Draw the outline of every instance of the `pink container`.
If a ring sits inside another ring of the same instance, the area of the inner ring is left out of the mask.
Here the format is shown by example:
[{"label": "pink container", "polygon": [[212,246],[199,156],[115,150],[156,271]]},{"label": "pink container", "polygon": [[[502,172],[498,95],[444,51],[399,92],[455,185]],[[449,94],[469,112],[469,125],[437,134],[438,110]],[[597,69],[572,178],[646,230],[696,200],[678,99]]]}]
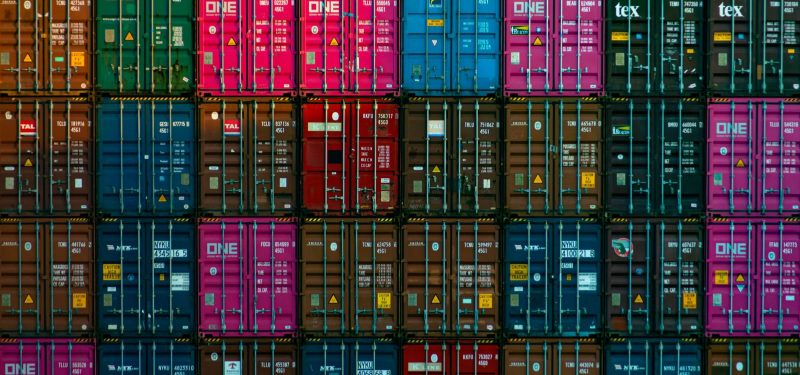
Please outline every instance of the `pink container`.
[{"label": "pink container", "polygon": [[202,95],[219,96],[228,96],[256,95],[260,96],[283,95],[293,95],[296,91],[295,0],[256,1],[244,0],[198,0],[197,32],[198,36],[198,75],[197,89]]},{"label": "pink container", "polygon": [[95,345],[88,339],[3,339],[0,343],[0,365],[6,375],[95,375],[94,358]]},{"label": "pink container", "polygon": [[199,330],[202,335],[220,337],[262,336],[266,337],[289,336],[295,332],[297,319],[296,302],[297,293],[296,282],[297,259],[296,254],[296,236],[297,226],[292,219],[242,218],[202,219],[198,227],[199,239]]},{"label": "pink container", "polygon": [[565,95],[584,95],[601,94],[603,90],[603,6],[601,0],[514,0],[506,2],[505,19],[505,81],[504,92],[508,96]]},{"label": "pink container", "polygon": [[800,213],[800,160],[797,156],[800,152],[800,104],[789,99],[713,99],[708,108],[708,138],[707,207],[710,215],[788,215]]},{"label": "pink container", "polygon": [[398,2],[394,0],[349,0],[327,1],[314,0],[301,2],[302,6],[300,23],[301,41],[300,61],[301,65],[300,90],[303,95],[334,95],[338,96],[359,95],[395,95],[399,89],[399,27]]},{"label": "pink container", "polygon": [[789,336],[797,333],[800,328],[800,294],[798,290],[800,283],[800,250],[798,244],[800,237],[800,227],[794,222],[776,220],[757,220],[738,219],[730,221],[716,221],[709,223],[707,230],[708,249],[706,289],[707,315],[706,332],[712,336],[739,336],[744,335]]}]

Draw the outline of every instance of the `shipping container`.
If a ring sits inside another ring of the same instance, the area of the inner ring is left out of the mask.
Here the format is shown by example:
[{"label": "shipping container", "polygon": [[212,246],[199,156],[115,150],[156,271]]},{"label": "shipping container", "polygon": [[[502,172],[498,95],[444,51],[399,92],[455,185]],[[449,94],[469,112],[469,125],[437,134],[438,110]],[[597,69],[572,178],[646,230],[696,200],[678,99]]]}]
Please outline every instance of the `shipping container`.
[{"label": "shipping container", "polygon": [[499,356],[499,346],[488,340],[461,340],[445,341],[413,340],[402,347],[403,359],[401,368],[404,375],[408,375],[437,373],[457,375],[495,375],[500,373],[501,366]]},{"label": "shipping container", "polygon": [[401,262],[403,266],[402,313],[402,328],[408,336],[426,336],[491,337],[500,332],[501,325],[500,306],[500,227],[488,219],[413,219],[402,227],[402,245]]},{"label": "shipping container", "polygon": [[297,257],[296,252],[297,224],[291,219],[247,218],[228,218],[224,219],[200,219],[198,227],[199,249],[198,261],[199,283],[199,330],[201,335],[212,337],[243,337],[250,336],[269,337],[294,335],[297,325],[297,313],[296,300],[298,292],[296,285],[297,275]]},{"label": "shipping container", "polygon": [[387,0],[338,0],[336,1],[301,1],[300,36],[300,90],[303,95],[333,95],[337,96],[360,95],[393,95],[399,91],[399,71],[400,53],[398,44],[399,36],[399,23],[398,2]]},{"label": "shipping container", "polygon": [[519,339],[512,339],[503,348],[504,375],[550,375],[573,374],[600,375],[603,361],[601,346],[591,339],[529,339],[525,340]]},{"label": "shipping container", "polygon": [[605,307],[607,332],[617,335],[681,335],[702,333],[703,325],[702,293],[703,289],[704,239],[705,231],[696,219],[673,220],[627,219],[617,219],[605,227],[606,248],[605,263]]},{"label": "shipping container", "polygon": [[27,0],[23,1],[3,1],[0,5],[0,12],[3,16],[3,25],[0,29],[0,40],[4,41],[0,50],[0,92],[12,95],[69,95],[84,94],[92,89],[93,76],[92,71],[93,50],[91,38],[94,28],[92,16],[93,5],[91,0],[77,1]]},{"label": "shipping container", "polygon": [[301,226],[301,301],[302,317],[301,328],[308,335],[327,334],[388,336],[397,331],[399,327],[398,307],[399,293],[399,235],[397,226],[389,219],[328,219],[309,219]]},{"label": "shipping container", "polygon": [[800,45],[798,41],[798,24],[800,24],[800,3],[789,1],[772,1],[764,0],[739,2],[724,0],[713,0],[708,3],[708,51],[708,88],[711,95],[744,96],[771,96],[778,97],[797,96],[800,92],[800,65],[796,60],[797,49]]},{"label": "shipping container", "polygon": [[33,336],[37,337],[90,336],[94,329],[94,247],[93,226],[85,219],[41,219],[5,219],[0,225],[0,334],[18,337]]},{"label": "shipping container", "polygon": [[197,32],[198,36],[197,53],[198,60],[197,89],[200,94],[209,96],[290,95],[296,93],[296,46],[295,42],[296,12],[295,1],[279,0],[256,1],[236,0],[197,0]]},{"label": "shipping container", "polygon": [[94,375],[97,371],[95,365],[95,345],[91,339],[29,339],[5,338],[0,341],[0,365],[4,370],[4,374],[13,375]]},{"label": "shipping container", "polygon": [[707,157],[708,161],[707,182],[707,207],[709,215],[762,215],[767,216],[800,214],[800,160],[796,157],[800,152],[800,101],[796,99],[715,99],[708,105],[708,134]]},{"label": "shipping container", "polygon": [[389,340],[371,339],[329,339],[310,339],[301,346],[301,352],[302,360],[300,373],[304,375],[318,374],[341,375],[348,374],[379,375],[399,375],[399,348]]},{"label": "shipping container", "polygon": [[601,106],[593,98],[571,99],[528,99],[514,98],[505,108],[505,204],[505,211],[513,216],[550,216],[554,215],[577,216],[597,215],[602,207],[603,142],[603,118]]},{"label": "shipping container", "polygon": [[97,366],[101,374],[124,374],[129,373],[141,375],[193,375],[197,373],[195,361],[196,349],[188,339],[162,339],[146,338],[132,339],[109,339],[98,345],[97,353],[98,357]]},{"label": "shipping container", "polygon": [[604,276],[601,272],[601,227],[592,220],[566,219],[517,219],[505,227],[504,277],[505,283],[503,324],[508,335],[521,337],[542,336],[586,336],[595,335],[601,330],[602,308],[601,298]]},{"label": "shipping container", "polygon": [[195,84],[194,0],[128,0],[123,3],[119,0],[95,0],[97,6],[96,45],[97,51],[91,58],[96,58],[97,78],[96,86],[99,91],[115,94],[190,94],[194,90]]},{"label": "shipping container", "polygon": [[702,1],[667,1],[653,2],[646,0],[626,0],[608,3],[606,10],[606,89],[609,94],[627,96],[688,95],[696,96],[705,90],[705,30],[706,24],[705,11],[706,3]]},{"label": "shipping container", "polygon": [[237,100],[205,101],[199,105],[198,114],[200,129],[198,142],[199,150],[199,208],[202,213],[214,215],[287,215],[293,212],[297,205],[297,188],[298,160],[296,120],[298,115],[295,106],[285,97],[259,100]]},{"label": "shipping container", "polygon": [[96,224],[97,241],[98,307],[98,330],[101,334],[118,337],[151,335],[172,336],[192,336],[196,328],[195,294],[197,286],[195,272],[196,265],[194,224],[187,219],[104,219]]},{"label": "shipping container", "polygon": [[702,374],[703,353],[700,345],[693,339],[635,339],[621,338],[612,340],[605,348],[605,375],[624,375],[639,374],[643,375],[658,374]]},{"label": "shipping container", "polygon": [[199,357],[200,375],[301,375],[298,366],[300,362],[296,346],[290,341],[286,339],[262,339],[257,340],[227,339],[223,340],[215,339],[200,345],[197,351]]},{"label": "shipping container", "polygon": [[97,215],[126,216],[159,215],[179,216],[194,213],[195,205],[195,120],[194,105],[185,101],[160,98],[147,100],[119,100],[105,99],[98,105],[97,120],[100,125],[96,134],[98,147],[96,168],[97,196]]},{"label": "shipping container", "polygon": [[325,101],[312,101],[302,105],[303,119],[302,158],[303,206],[305,210],[326,215],[367,214],[391,214],[399,207],[399,147],[398,142],[400,123],[398,105],[386,99]]},{"label": "shipping container", "polygon": [[800,266],[800,252],[797,248],[797,240],[800,236],[800,227],[794,219],[769,219],[759,220],[737,219],[717,219],[707,225],[707,233],[709,252],[707,263],[706,286],[707,311],[706,332],[712,336],[756,336],[796,336],[800,327],[800,301],[797,297],[800,280],[797,271]]},{"label": "shipping container", "polygon": [[404,94],[416,96],[482,96],[498,94],[501,88],[501,33],[502,11],[500,1],[446,0],[433,0],[429,1],[402,1],[402,20],[403,24],[402,45],[402,87]]},{"label": "shipping container", "polygon": [[605,106],[606,125],[605,132],[605,175],[606,179],[605,200],[606,212],[613,215],[638,216],[699,216],[705,212],[704,188],[705,172],[706,119],[705,105],[693,99],[619,99]]},{"label": "shipping container", "polygon": [[756,339],[747,340],[718,339],[712,341],[708,346],[706,353],[707,357],[705,370],[708,375],[745,375],[749,374],[770,375],[795,375],[800,374],[800,347],[795,339],[782,340]]},{"label": "shipping container", "polygon": [[0,164],[2,168],[0,174],[4,187],[0,194],[0,213],[17,216],[40,215],[76,215],[89,216],[93,207],[93,122],[93,106],[83,98],[63,99],[35,99],[13,99],[0,102],[0,111],[6,116],[0,117]]},{"label": "shipping container", "polygon": [[404,181],[403,208],[406,212],[415,215],[432,215],[443,216],[452,215],[495,216],[500,206],[500,185],[501,109],[493,99],[415,99],[404,107],[404,127],[403,142],[404,154],[403,177]]},{"label": "shipping container", "polygon": [[515,0],[506,2],[505,11],[504,92],[506,96],[542,96],[565,95],[577,96],[602,94],[603,89],[603,10],[602,1],[585,0],[581,1],[554,0],[548,1],[535,1]]}]

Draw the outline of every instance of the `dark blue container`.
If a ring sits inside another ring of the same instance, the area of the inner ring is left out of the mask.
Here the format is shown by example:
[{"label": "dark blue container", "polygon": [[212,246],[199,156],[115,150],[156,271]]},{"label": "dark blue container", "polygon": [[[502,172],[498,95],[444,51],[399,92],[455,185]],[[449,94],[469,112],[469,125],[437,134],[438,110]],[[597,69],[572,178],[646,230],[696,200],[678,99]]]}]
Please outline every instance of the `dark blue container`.
[{"label": "dark blue container", "polygon": [[340,375],[356,374],[395,375],[400,374],[398,359],[399,348],[388,341],[365,339],[324,339],[305,343],[301,348],[301,375],[315,374]]},{"label": "dark blue container", "polygon": [[157,100],[117,101],[107,99],[98,105],[97,126],[97,210],[99,214],[115,216],[132,216],[151,215],[178,216],[193,213],[195,206],[196,156],[194,105],[188,102]]},{"label": "dark blue container", "polygon": [[127,339],[101,343],[97,350],[97,374],[125,374],[150,375],[192,375],[197,374],[195,360],[195,347],[186,339]]},{"label": "dark blue container", "polygon": [[175,337],[191,336],[196,328],[196,252],[194,224],[185,219],[104,219],[96,225],[97,241],[97,302],[98,329],[101,334],[118,337],[148,335]]},{"label": "dark blue container", "polygon": [[599,224],[584,220],[531,219],[517,221],[506,226],[504,253],[505,296],[504,323],[505,330],[512,336],[590,336],[598,333],[601,323],[601,274],[600,270],[601,252],[601,233]]},{"label": "dark blue container", "polygon": [[420,96],[482,96],[496,93],[500,90],[501,62],[501,1],[445,0],[403,1],[403,34],[402,38],[403,58],[402,89],[404,93]]},{"label": "dark blue container", "polygon": [[700,374],[702,366],[702,350],[700,346],[694,343],[681,341],[674,339],[665,339],[661,340],[651,339],[628,339],[610,343],[606,348],[605,359],[606,375],[653,374]]}]

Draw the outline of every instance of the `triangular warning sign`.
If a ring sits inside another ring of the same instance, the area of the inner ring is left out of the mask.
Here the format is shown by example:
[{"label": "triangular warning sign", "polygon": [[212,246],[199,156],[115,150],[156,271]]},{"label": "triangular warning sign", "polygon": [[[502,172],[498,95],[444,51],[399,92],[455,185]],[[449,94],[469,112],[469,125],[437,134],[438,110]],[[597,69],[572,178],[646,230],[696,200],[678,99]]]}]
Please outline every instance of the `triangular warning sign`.
[{"label": "triangular warning sign", "polygon": [[228,42],[227,45],[230,46],[235,46],[237,45],[235,40],[231,37]]},{"label": "triangular warning sign", "polygon": [[32,299],[31,295],[27,295],[24,302],[26,304],[30,304],[34,303],[33,299]]},{"label": "triangular warning sign", "polygon": [[536,175],[534,181],[532,181],[536,184],[541,184],[543,182],[541,177],[540,175]]},{"label": "triangular warning sign", "polygon": [[636,303],[643,303],[643,299],[641,295],[639,294],[638,293],[634,301]]},{"label": "triangular warning sign", "polygon": [[745,165],[742,159],[739,159],[736,164],[736,167],[741,168],[745,167]]},{"label": "triangular warning sign", "polygon": [[737,290],[738,288],[739,292],[742,292],[744,288],[744,285],[743,284],[739,284],[738,286],[737,284]]},{"label": "triangular warning sign", "polygon": [[166,199],[165,195],[162,194],[159,198],[158,201],[161,202],[166,202],[167,199]]},{"label": "triangular warning sign", "polygon": [[32,165],[32,163],[30,159],[26,159],[25,163],[24,164],[25,167],[31,167]]},{"label": "triangular warning sign", "polygon": [[439,173],[441,172],[438,166],[439,165],[435,166],[432,172],[435,173]]},{"label": "triangular warning sign", "polygon": [[32,61],[30,54],[26,54],[23,61],[27,63],[33,62]]},{"label": "triangular warning sign", "polygon": [[434,39],[432,40],[431,41],[433,46],[437,46],[438,42],[438,40]]},{"label": "triangular warning sign", "polygon": [[339,46],[339,43],[336,38],[332,38],[331,43],[330,41],[330,46]]},{"label": "triangular warning sign", "polygon": [[125,37],[125,41],[133,41],[134,39],[134,38],[131,32],[128,32]]},{"label": "triangular warning sign", "polygon": [[535,37],[537,38],[535,39],[533,45],[536,46],[541,46],[543,44],[540,38],[539,37]]},{"label": "triangular warning sign", "polygon": [[334,294],[332,294],[330,299],[329,300],[329,304],[337,304],[339,303],[337,299]]},{"label": "triangular warning sign", "polygon": [[736,282],[744,282],[744,279],[742,274],[738,274],[738,276],[736,278]]},{"label": "triangular warning sign", "polygon": [[433,304],[440,304],[440,300],[438,296],[438,295],[435,294],[431,302]]}]

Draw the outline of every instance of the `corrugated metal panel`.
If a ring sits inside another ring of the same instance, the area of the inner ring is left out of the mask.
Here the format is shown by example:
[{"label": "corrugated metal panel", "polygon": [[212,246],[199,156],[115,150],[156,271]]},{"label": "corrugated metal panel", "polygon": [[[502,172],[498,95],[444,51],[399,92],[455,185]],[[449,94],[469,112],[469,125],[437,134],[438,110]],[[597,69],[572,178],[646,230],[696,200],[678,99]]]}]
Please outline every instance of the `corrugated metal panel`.
[{"label": "corrugated metal panel", "polygon": [[702,373],[702,349],[695,341],[688,340],[684,342],[674,339],[618,339],[606,346],[605,362],[606,374],[612,375],[633,374],[698,374]]},{"label": "corrugated metal panel", "polygon": [[705,371],[710,375],[725,374],[733,374],[737,375],[748,374],[765,374],[774,375],[783,374],[796,375],[800,373],[800,347],[795,339],[784,340],[768,339],[736,340],[726,339],[724,340],[714,340],[708,347],[706,351],[707,357]]},{"label": "corrugated metal panel", "polygon": [[93,375],[98,371],[95,366],[95,346],[92,340],[88,339],[3,339],[0,343],[0,364],[7,375]]},{"label": "corrugated metal panel", "polygon": [[532,374],[555,375],[576,373],[590,375],[598,375],[602,372],[601,365],[603,358],[601,347],[593,341],[587,340],[561,339],[544,340],[538,339],[530,339],[526,340],[513,340],[503,346],[504,374],[509,375],[528,375]]},{"label": "corrugated metal panel", "polygon": [[499,347],[485,341],[465,340],[441,341],[415,340],[413,344],[402,345],[403,356],[402,371],[406,375],[437,373],[457,375],[484,375],[499,374],[501,367],[499,356]]},{"label": "corrugated metal panel", "polygon": [[97,351],[98,355],[97,365],[100,374],[133,373],[144,375],[167,375],[172,374],[193,375],[197,373],[195,361],[196,348],[185,339],[148,339],[109,340],[98,345]]},{"label": "corrugated metal panel", "polygon": [[378,340],[366,339],[325,339],[309,341],[301,346],[301,355],[303,359],[301,363],[301,370],[303,374],[315,374],[322,373],[331,375],[358,374],[398,375],[399,356],[398,347],[387,341],[383,342]]},{"label": "corrugated metal panel", "polygon": [[215,340],[198,346],[198,353],[200,366],[199,370],[202,375],[252,375],[267,374],[296,375],[301,373],[299,367],[300,359],[295,344],[283,339],[275,340],[260,339],[256,340],[227,339],[223,340]]}]

